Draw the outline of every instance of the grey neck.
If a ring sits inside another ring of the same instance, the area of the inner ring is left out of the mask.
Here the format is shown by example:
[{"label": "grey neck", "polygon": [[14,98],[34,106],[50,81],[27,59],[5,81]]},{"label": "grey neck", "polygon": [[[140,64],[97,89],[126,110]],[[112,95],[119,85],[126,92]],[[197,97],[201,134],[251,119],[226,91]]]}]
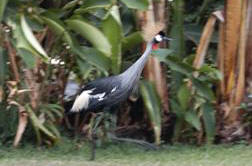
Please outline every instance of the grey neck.
[{"label": "grey neck", "polygon": [[139,78],[141,74],[147,60],[148,60],[148,56],[149,56],[152,50],[153,41],[152,43],[152,41],[147,43],[146,49],[141,57],[131,66],[125,71],[122,74],[122,76],[127,77],[130,79],[134,79],[132,77],[136,76],[137,79],[137,77]]}]

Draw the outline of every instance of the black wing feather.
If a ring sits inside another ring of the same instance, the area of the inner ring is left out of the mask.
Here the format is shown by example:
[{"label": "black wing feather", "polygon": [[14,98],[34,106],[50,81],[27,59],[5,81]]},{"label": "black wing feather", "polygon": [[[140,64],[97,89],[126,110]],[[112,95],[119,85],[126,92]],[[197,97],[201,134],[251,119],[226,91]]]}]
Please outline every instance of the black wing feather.
[{"label": "black wing feather", "polygon": [[107,77],[98,79],[90,82],[82,88],[81,92],[86,90],[90,90],[93,89],[93,93],[92,91],[91,95],[95,95],[98,94],[103,93],[105,92],[106,94],[110,92],[111,92],[111,90],[115,87],[120,85],[120,82],[118,78],[119,77],[113,76],[109,77]]},{"label": "black wing feather", "polygon": [[112,100],[111,96],[116,96],[111,92],[116,86],[116,89],[119,89],[121,84],[120,78],[117,76],[110,76],[112,77],[107,77],[95,80],[90,82],[83,87],[85,88],[82,88],[81,92],[88,90],[92,90],[93,91],[89,94],[92,96],[99,94],[105,93],[104,98],[103,100],[98,100],[98,98],[90,98],[89,103],[87,110],[94,110],[101,109],[109,103],[108,99],[109,100]]}]

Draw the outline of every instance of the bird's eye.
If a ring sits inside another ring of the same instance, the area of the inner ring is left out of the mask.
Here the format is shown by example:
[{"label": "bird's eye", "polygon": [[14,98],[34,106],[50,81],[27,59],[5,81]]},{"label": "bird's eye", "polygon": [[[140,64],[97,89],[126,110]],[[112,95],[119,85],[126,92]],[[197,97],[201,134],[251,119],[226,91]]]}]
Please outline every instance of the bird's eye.
[{"label": "bird's eye", "polygon": [[162,39],[161,35],[157,35],[156,34],[155,39],[157,42],[161,42],[162,40]]}]

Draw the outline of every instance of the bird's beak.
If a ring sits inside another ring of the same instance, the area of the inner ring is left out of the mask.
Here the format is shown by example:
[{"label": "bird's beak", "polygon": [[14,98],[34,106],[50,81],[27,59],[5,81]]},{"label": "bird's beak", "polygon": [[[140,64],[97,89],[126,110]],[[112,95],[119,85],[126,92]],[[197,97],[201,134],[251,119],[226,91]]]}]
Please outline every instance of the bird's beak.
[{"label": "bird's beak", "polygon": [[172,38],[164,37],[163,38],[163,39],[169,41],[174,40]]}]

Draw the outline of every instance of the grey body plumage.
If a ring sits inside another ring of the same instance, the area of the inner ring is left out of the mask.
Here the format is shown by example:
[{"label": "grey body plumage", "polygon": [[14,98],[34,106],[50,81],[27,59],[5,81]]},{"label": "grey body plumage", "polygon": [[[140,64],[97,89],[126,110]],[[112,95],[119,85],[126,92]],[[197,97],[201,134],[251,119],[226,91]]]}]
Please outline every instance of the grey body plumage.
[{"label": "grey body plumage", "polygon": [[81,91],[80,95],[76,97],[75,101],[70,112],[90,111],[94,111],[99,109],[103,109],[105,107],[109,107],[118,104],[123,101],[127,99],[136,85],[140,78],[141,74],[149,55],[151,54],[153,44],[156,44],[160,42],[164,39],[164,34],[161,32],[153,38],[153,40],[147,43],[146,49],[143,54],[135,63],[122,73],[118,75],[98,79],[88,83]]}]

